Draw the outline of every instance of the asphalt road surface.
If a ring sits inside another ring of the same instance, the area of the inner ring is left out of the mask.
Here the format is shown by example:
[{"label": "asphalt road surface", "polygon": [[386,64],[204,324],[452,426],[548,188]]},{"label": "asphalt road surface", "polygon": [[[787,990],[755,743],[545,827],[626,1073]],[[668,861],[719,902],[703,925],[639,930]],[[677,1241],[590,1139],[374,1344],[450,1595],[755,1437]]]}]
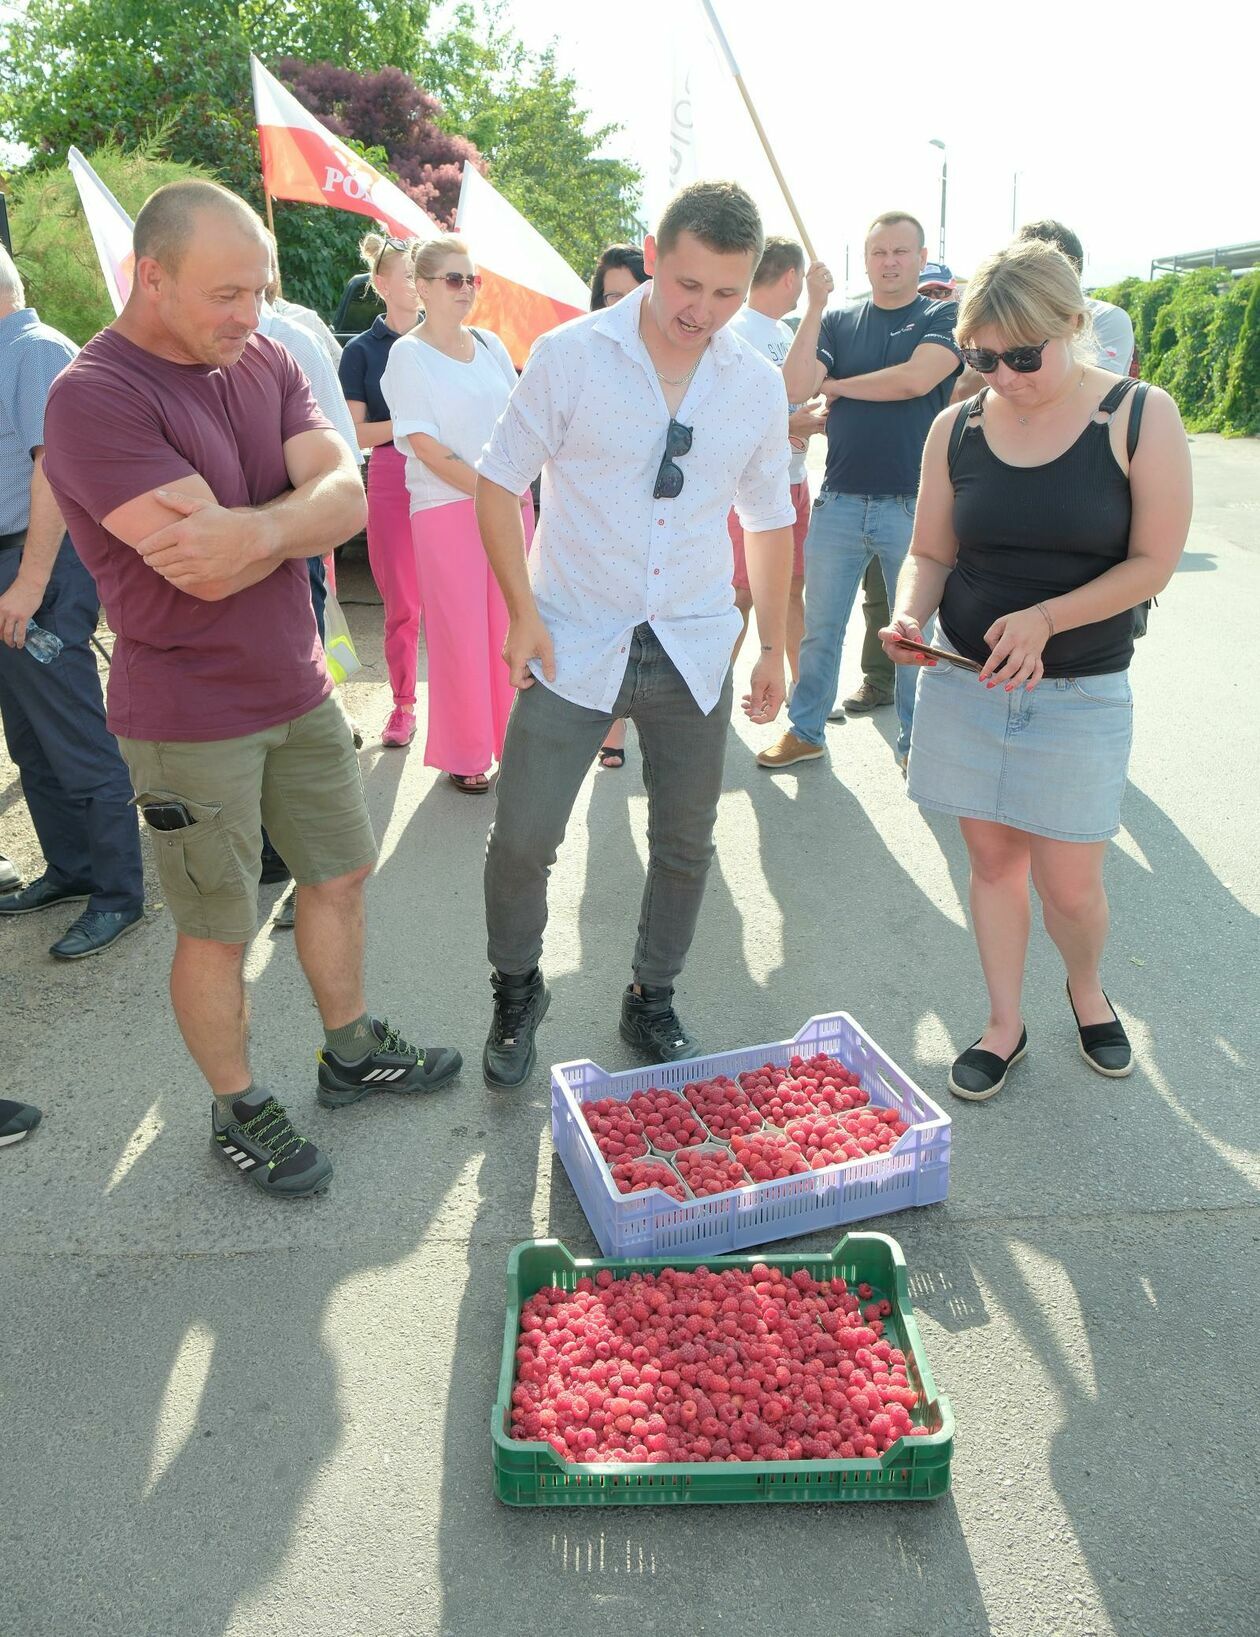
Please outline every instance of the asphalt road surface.
[{"label": "asphalt road surface", "polygon": [[[1122,828],[1108,863],[1114,922],[1105,979],[1137,1049],[1132,1078],[1103,1082],[1078,1059],[1056,954],[1037,930],[1026,985],[1031,1054],[994,1103],[964,1106],[944,1093],[947,1064],[981,1029],[985,998],[967,920],[964,857],[955,826],[911,806],[891,753],[891,710],[828,729],[829,760],[772,776],[752,761],[768,730],[732,725],[715,869],[679,1005],[711,1050],[789,1036],[815,1012],[848,1008],[954,1117],[949,1202],[875,1221],[903,1244],[928,1355],[958,1418],[952,1493],[929,1504],[509,1511],[492,1496],[488,1420],[498,1372],[508,1248],[548,1233],[589,1254],[596,1245],[550,1142],[547,1068],[515,1096],[486,1092],[477,1067],[489,1011],[479,877],[492,800],[460,796],[411,751],[383,751],[375,741],[388,709],[378,607],[364,566],[347,564],[342,584],[367,668],[347,692],[367,736],[361,765],[383,850],[369,893],[370,1004],[420,1039],[458,1043],[469,1063],[457,1087],[419,1106],[379,1098],[333,1113],[313,1101],[318,1023],[287,935],[264,923],[250,950],[256,1069],[337,1163],[328,1195],[292,1205],[267,1201],[210,1154],[206,1095],[184,1054],[165,996],[173,931],[150,876],[151,924],[99,959],[60,967],[44,951],[70,917],[56,910],[0,929],[6,1089],[45,1108],[41,1130],[0,1157],[0,1631],[7,1637],[490,1637],[510,1633],[840,1633],[1024,1637],[1242,1637],[1256,1631],[1260,1176],[1257,1118],[1260,868],[1254,651],[1260,619],[1260,443],[1194,440],[1199,509],[1188,552],[1136,655],[1137,730]],[[611,1070],[631,1066],[615,1030],[643,881],[645,802],[633,732],[627,769],[586,780],[553,882],[545,965],[555,996],[540,1042],[543,1064],[589,1055]],[[30,874],[39,859],[11,766],[0,765],[0,843]],[[842,680],[855,682],[857,641],[849,641]]]}]

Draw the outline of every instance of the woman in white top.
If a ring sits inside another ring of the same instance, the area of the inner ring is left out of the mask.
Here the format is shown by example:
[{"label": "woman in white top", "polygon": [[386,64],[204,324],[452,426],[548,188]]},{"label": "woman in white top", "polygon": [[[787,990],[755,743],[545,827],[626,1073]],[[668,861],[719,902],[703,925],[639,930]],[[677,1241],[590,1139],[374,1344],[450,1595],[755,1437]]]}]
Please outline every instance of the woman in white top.
[{"label": "woman in white top", "polygon": [[[501,751],[514,692],[501,652],[509,620],[481,543],[473,503],[476,481],[474,466],[517,380],[505,345],[493,334],[467,324],[480,282],[464,242],[446,234],[415,246],[415,282],[426,316],[390,350],[381,386],[392,416],[394,442],[405,457],[412,541],[415,549],[428,664],[428,727],[424,763],[446,771],[454,786],[467,794],[487,791],[486,773]],[[527,543],[532,537],[533,506],[528,490],[521,498]]]}]

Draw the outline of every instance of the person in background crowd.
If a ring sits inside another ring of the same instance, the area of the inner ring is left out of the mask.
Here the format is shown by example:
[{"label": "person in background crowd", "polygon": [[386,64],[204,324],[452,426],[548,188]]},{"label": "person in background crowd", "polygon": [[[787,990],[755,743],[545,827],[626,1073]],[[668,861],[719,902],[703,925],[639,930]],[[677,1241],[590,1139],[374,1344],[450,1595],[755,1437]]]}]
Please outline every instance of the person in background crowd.
[{"label": "person in background crowd", "polygon": [[[701,181],[676,193],[644,248],[649,281],[615,305],[542,336],[480,461],[476,503],[487,552],[512,615],[504,651],[517,695],[504,752],[485,866],[485,897],[494,1013],[482,1060],[487,1085],[510,1089],[526,1082],[536,1061],[535,1034],[551,1000],[540,969],[548,877],[591,758],[614,719],[630,717],[638,727],[648,799],[648,869],[630,984],[622,997],[620,1033],[654,1062],[691,1057],[701,1049],[679,1019],[672,998],[694,934],[711,859],[732,700],[731,650],[741,622],[733,601],[729,547],[722,528],[733,497],[744,529],[761,649],[743,707],[753,722],[772,721],[783,699],[783,653],[794,514],[788,483],[787,402],[777,370],[724,329],[746,296],[764,244],[760,219],[750,196],[734,183]],[[542,472],[544,499],[537,550],[528,564],[517,496]]]},{"label": "person in background crowd", "polygon": [[[100,612],[97,588],[68,535],[45,470],[45,410],[52,383],[78,351],[68,338],[40,322],[36,309],[27,306],[22,281],[10,256],[0,247],[0,710],[7,744],[45,860],[44,874],[0,898],[0,917],[14,917],[86,899],[86,908],[49,949],[54,958],[69,960],[97,955],[144,920],[144,886],[139,834],[126,770],[106,721],[95,655],[90,644]],[[30,619],[62,639],[62,653],[45,665],[22,651]]]},{"label": "person in background crowd", "polygon": [[[889,618],[889,595],[878,556],[873,556],[867,564],[862,581],[864,634],[861,656],[862,681],[853,694],[841,700],[829,714],[828,721],[843,721],[846,714],[864,714],[893,703],[896,672],[879,639],[879,631],[887,626]],[[944,263],[927,261],[923,266],[918,283],[918,294],[930,301],[956,301],[957,282],[950,268]],[[965,369],[956,379],[949,401],[956,402],[979,389],[981,381]]]},{"label": "person in background crowd", "polygon": [[283,297],[278,277],[268,293],[269,304],[277,315],[301,326],[317,341],[335,371],[339,368],[343,349],[332,330],[320,314],[309,307]]},{"label": "person in background crowd", "polygon": [[927,439],[912,550],[897,590],[895,616],[882,634],[891,658],[911,677],[920,661],[899,640],[920,641],[938,608],[943,644],[982,667],[979,675],[946,663],[921,669],[908,792],[923,808],[958,817],[971,862],[971,913],[991,1010],[983,1035],[952,1064],[948,1087],[958,1097],[978,1101],[995,1095],[1029,1044],[1020,1000],[1030,922],[1029,875],[1041,900],[1046,929],[1063,958],[1080,1054],[1102,1076],[1127,1076],[1133,1063],[1129,1041],[1102,987],[1100,967],[1110,917],[1102,878],[1107,839],[1117,833],[1132,733],[1132,699],[1128,677],[1135,606],[1164,589],[1184,547],[1192,512],[1188,444],[1174,402],[1160,391],[1122,381],[1092,362],[1086,302],[1075,267],[1059,251],[1036,239],[1015,244],[984,262],[967,286],[956,327],[964,358],[987,382],[974,401],[939,414]]},{"label": "person in background crowd", "polygon": [[[473,466],[517,382],[516,370],[501,339],[468,324],[480,281],[464,241],[448,234],[417,244],[414,255],[415,284],[425,313],[420,323],[391,349],[380,386],[392,417],[395,446],[405,454],[411,534],[416,556],[428,665],[428,724],[424,764],[442,769],[461,793],[486,793],[488,771],[501,754],[514,692],[501,651],[508,624],[507,610],[483,551],[473,501],[477,476]],[[533,533],[533,501],[527,484],[518,499],[527,543]]]},{"label": "person in background crowd", "polygon": [[[827,267],[816,262],[807,274],[808,306],[782,371],[790,399],[803,401],[821,390],[829,400],[827,468],[806,541],[806,623],[798,684],[791,699],[788,729],[756,759],[773,770],[823,756],[826,723],[834,705],[844,636],[858,586],[871,555],[879,557],[885,585],[894,585],[910,541],[923,443],[935,414],[948,402],[951,378],[961,369],[953,333],[956,309],[952,303],[928,302],[916,288],[927,259],[922,226],[903,211],[889,211],[873,220],[863,248],[871,298],[823,315],[834,285]],[[912,681],[902,672],[894,685],[899,727],[896,755],[903,770],[909,750],[913,703]]]},{"label": "person in background crowd", "polygon": [[[793,332],[783,319],[797,307],[804,284],[805,257],[802,247],[790,238],[768,237],[745,304],[730,321],[729,330],[747,342],[780,369],[793,341]],[[790,465],[789,478],[796,518],[793,528],[794,556],[786,626],[786,655],[793,684],[798,676],[800,646],[804,630],[804,541],[808,532],[810,504],[806,465],[809,437],[823,429],[826,415],[810,405],[790,405],[789,422]],[[728,515],[728,528],[733,547],[735,600],[744,623],[732,657],[737,657],[745,636],[752,604],[742,531],[736,512]]]},{"label": "person in background crowd", "polygon": [[[259,320],[258,333],[282,344],[306,377],[319,410],[346,444],[358,464],[362,462],[355,426],[340,386],[336,368],[317,332],[308,324],[287,315],[291,312],[305,314],[310,310],[287,302],[285,315],[276,308],[280,283],[276,243],[269,233],[272,256],[272,276]],[[307,559],[312,603],[321,644],[325,638],[325,610],[327,599],[327,572],[324,557],[315,554]],[[270,884],[288,880],[291,873],[264,829],[260,882]],[[272,926],[282,930],[292,929],[296,919],[297,889],[291,885],[276,908]]]},{"label": "person in background crowd", "polygon": [[[1128,376],[1134,353],[1134,332],[1131,318],[1123,308],[1087,295],[1085,301],[1098,351],[1097,365],[1117,375]],[[1044,219],[1023,225],[1016,236],[1016,242],[1036,240],[1052,244],[1062,252],[1072,264],[1079,278],[1083,273],[1084,251],[1077,234],[1055,219]]]},{"label": "person in background crowd", "polygon": [[[591,311],[598,311],[610,307],[630,294],[648,279],[641,247],[629,244],[616,244],[604,249],[591,283]],[[613,723],[598,752],[599,767],[610,770],[618,770],[624,766],[626,727],[625,719],[618,719]]]},{"label": "person in background crowd", "polygon": [[304,558],[350,538],[366,521],[363,491],[352,456],[317,408],[307,380],[282,346],[255,333],[271,266],[269,240],[253,211],[217,184],[190,180],[161,187],[142,207],[134,226],[135,280],[125,309],[61,374],[48,397],[46,462],[52,490],[97,579],[117,638],[108,709],[152,838],[162,887],[177,928],[170,994],[186,1047],[210,1086],[212,1149],[229,1167],[273,1196],[298,1197],[325,1187],[333,1167],[250,1071],[243,956],[255,929],[263,822],[298,882],[297,951],[324,1025],[316,1094],[323,1106],[340,1108],[378,1090],[410,1095],[435,1090],[457,1074],[462,1060],[453,1049],[415,1047],[366,1009],[363,886],[377,855],[349,724],[329,678],[313,615]]},{"label": "person in background crowd", "polygon": [[415,284],[412,242],[371,232],[362,239],[361,250],[374,289],[386,308],[369,329],[346,344],[340,367],[340,383],[354,421],[360,446],[369,452],[367,484],[368,511],[367,538],[370,565],[384,608],[384,655],[394,701],[380,738],[386,747],[406,747],[414,737],[417,670],[421,607],[415,547],[412,540],[404,454],[395,447],[393,423],[380,384],[393,343],[415,326],[421,308]]}]

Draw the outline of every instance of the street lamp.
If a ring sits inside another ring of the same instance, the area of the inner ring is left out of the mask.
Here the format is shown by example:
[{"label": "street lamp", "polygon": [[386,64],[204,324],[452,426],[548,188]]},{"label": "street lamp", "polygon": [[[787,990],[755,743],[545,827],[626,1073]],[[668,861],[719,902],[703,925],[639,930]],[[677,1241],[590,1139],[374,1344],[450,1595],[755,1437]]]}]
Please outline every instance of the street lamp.
[{"label": "street lamp", "polygon": [[941,139],[929,139],[929,145],[939,148],[942,153],[941,178],[941,188],[938,261],[945,263],[945,236],[947,189],[947,162],[946,145]]}]

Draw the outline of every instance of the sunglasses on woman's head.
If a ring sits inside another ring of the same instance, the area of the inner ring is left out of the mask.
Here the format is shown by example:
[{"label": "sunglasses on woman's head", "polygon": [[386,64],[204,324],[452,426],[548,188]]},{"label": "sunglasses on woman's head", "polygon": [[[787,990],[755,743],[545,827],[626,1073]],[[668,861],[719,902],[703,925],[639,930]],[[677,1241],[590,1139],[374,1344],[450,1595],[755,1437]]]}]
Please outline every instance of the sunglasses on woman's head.
[{"label": "sunglasses on woman's head", "polygon": [[409,247],[408,241],[390,236],[385,238],[373,261],[372,270],[374,275],[378,272],[382,260],[387,251],[391,250],[401,252],[406,251]]},{"label": "sunglasses on woman's head", "polygon": [[687,455],[692,447],[693,429],[671,418],[667,431],[666,446],[657,475],[652,498],[676,498],[681,492],[685,482],[683,470],[675,463],[677,459]]},{"label": "sunglasses on woman's head", "polygon": [[466,283],[471,290],[478,291],[482,286],[482,277],[478,274],[472,274],[466,275],[455,271],[451,271],[439,276],[441,281],[453,292],[460,292]]},{"label": "sunglasses on woman's head", "polygon": [[1039,371],[1042,366],[1042,353],[1049,342],[1048,338],[1040,344],[1023,346],[999,352],[987,348],[961,347],[961,354],[966,366],[981,374],[994,373],[1000,361],[1015,373],[1030,374]]}]

